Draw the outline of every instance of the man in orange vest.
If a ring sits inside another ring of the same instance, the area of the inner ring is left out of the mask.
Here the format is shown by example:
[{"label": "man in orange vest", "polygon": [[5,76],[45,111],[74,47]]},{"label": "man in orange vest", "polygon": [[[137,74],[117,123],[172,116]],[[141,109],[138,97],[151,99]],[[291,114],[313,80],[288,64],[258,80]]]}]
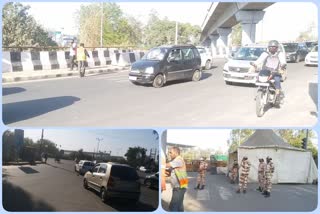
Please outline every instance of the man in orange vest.
[{"label": "man in orange vest", "polygon": [[171,162],[167,163],[166,166],[167,170],[171,172],[172,197],[170,202],[169,209],[171,211],[184,211],[183,202],[185,193],[187,189],[188,185],[188,181],[186,169],[186,165],[183,158],[180,155],[180,149],[177,147],[172,147],[169,151],[169,155],[171,159]]},{"label": "man in orange vest", "polygon": [[80,77],[84,77],[85,73],[86,61],[86,57],[90,57],[87,51],[84,47],[84,43],[81,43],[79,48],[77,50],[77,57],[79,73]]}]

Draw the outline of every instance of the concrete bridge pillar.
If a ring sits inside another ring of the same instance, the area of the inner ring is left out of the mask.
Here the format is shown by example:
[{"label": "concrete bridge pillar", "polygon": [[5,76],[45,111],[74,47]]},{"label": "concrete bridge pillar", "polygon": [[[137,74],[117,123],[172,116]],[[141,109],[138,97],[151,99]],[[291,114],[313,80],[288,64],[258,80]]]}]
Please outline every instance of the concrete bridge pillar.
[{"label": "concrete bridge pillar", "polygon": [[219,35],[217,34],[213,34],[215,35],[209,35],[210,41],[211,39],[211,43],[210,45],[211,49],[212,57],[216,57],[218,54],[217,43],[217,39],[218,41]]},{"label": "concrete bridge pillar", "polygon": [[242,29],[242,46],[247,44],[251,44],[257,42],[255,41],[256,29],[256,24],[263,19],[265,12],[266,11],[238,11],[235,15],[237,21],[241,23]]},{"label": "concrete bridge pillar", "polygon": [[232,29],[230,28],[218,28],[217,31],[219,35],[219,38],[221,42],[220,43],[219,50],[221,51],[219,51],[221,56],[225,56],[224,57],[229,55],[228,40],[228,35],[231,33]]}]

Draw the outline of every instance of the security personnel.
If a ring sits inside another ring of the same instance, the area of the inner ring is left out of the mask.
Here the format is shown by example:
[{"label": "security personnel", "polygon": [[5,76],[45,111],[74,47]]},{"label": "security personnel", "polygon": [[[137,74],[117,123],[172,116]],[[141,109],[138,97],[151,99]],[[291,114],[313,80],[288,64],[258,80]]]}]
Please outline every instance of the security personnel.
[{"label": "security personnel", "polygon": [[196,189],[200,189],[200,190],[204,189],[205,185],[206,173],[208,166],[208,164],[206,163],[204,158],[200,158],[200,162],[198,170],[197,185],[195,188]]},{"label": "security personnel", "polygon": [[84,43],[80,43],[80,47],[77,50],[77,57],[79,73],[80,77],[84,77],[85,73],[86,61],[87,58],[85,57],[90,57],[87,51],[84,47]]},{"label": "security personnel", "polygon": [[244,156],[241,162],[240,167],[241,171],[239,181],[239,189],[235,192],[240,193],[242,188],[244,194],[245,193],[246,193],[247,184],[249,172],[250,170],[251,164],[248,160],[248,157],[246,156]]},{"label": "security personnel", "polygon": [[177,147],[172,147],[169,151],[169,155],[171,159],[171,162],[167,163],[166,166],[171,173],[172,196],[170,203],[169,208],[170,211],[179,211],[183,212],[184,210],[183,204],[184,196],[188,186],[188,180],[187,176],[186,165],[183,158],[180,155],[180,149]]},{"label": "security personnel", "polygon": [[265,182],[265,176],[266,164],[264,163],[264,159],[262,158],[259,159],[258,173],[258,177],[259,187],[256,189],[261,192],[265,191],[264,190]]},{"label": "security personnel", "polygon": [[238,172],[239,166],[237,162],[236,161],[235,159],[231,170],[230,181],[230,183],[233,184],[236,182],[238,176]]},{"label": "security personnel", "polygon": [[263,195],[265,195],[265,197],[270,197],[270,195],[272,187],[272,177],[275,169],[274,165],[272,161],[272,158],[268,156],[266,159],[267,161],[265,173],[266,177],[265,178],[265,185]]}]

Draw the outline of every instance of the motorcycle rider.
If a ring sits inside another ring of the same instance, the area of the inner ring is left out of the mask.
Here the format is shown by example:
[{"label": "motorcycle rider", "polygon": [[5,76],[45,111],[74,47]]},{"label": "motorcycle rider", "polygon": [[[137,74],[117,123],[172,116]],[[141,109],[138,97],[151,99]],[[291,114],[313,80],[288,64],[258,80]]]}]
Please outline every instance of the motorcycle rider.
[{"label": "motorcycle rider", "polygon": [[286,65],[287,65],[285,56],[283,52],[279,51],[279,42],[276,40],[270,40],[268,44],[268,50],[267,52],[263,52],[257,60],[254,63],[250,64],[256,68],[259,66],[262,66],[260,72],[264,72],[269,71],[271,72],[275,81],[274,85],[275,83],[277,102],[275,103],[279,103],[279,96],[281,89],[281,83],[280,85],[281,79],[281,72],[286,69]]}]

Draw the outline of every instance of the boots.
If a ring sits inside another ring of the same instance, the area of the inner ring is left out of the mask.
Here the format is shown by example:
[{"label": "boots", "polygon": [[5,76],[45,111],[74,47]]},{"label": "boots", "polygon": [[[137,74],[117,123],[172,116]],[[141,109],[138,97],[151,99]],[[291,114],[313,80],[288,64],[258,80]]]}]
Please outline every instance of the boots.
[{"label": "boots", "polygon": [[240,193],[240,189],[239,188],[236,192],[236,193]]},{"label": "boots", "polygon": [[266,195],[264,196],[265,198],[270,197],[271,193],[270,195],[270,192],[266,192]]},{"label": "boots", "polygon": [[243,191],[244,195],[246,193],[246,189],[244,189]]},{"label": "boots", "polygon": [[262,194],[263,195],[267,195],[267,191],[263,191]]},{"label": "boots", "polygon": [[262,190],[260,186],[255,190],[262,192]]},{"label": "boots", "polygon": [[205,186],[206,185],[202,185],[200,189],[201,190],[203,190]]},{"label": "boots", "polygon": [[200,184],[199,184],[193,189],[200,189]]}]

